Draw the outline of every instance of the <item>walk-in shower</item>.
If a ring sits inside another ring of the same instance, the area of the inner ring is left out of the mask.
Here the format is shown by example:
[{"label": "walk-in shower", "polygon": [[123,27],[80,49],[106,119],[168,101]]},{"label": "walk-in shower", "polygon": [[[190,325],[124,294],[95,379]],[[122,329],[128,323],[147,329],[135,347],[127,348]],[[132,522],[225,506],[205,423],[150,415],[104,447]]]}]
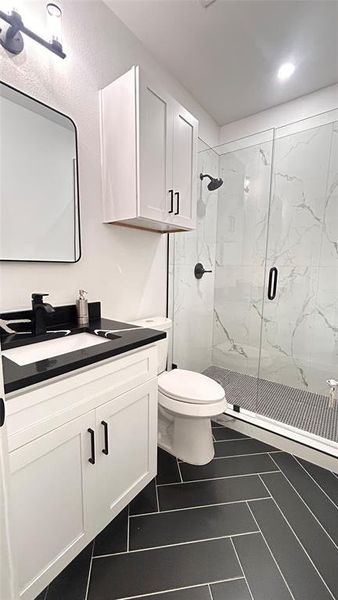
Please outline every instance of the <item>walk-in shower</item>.
[{"label": "walk-in shower", "polygon": [[[338,380],[338,114],[336,110],[276,129],[262,132],[212,149],[201,143],[199,166],[201,172],[217,173],[224,183],[215,194],[202,185],[200,202],[205,209],[199,213],[197,231],[176,235],[171,245],[170,294],[174,325],[172,359],[179,367],[205,372],[224,386],[231,412],[239,408],[243,418],[264,420],[266,428],[273,423],[285,429],[286,435],[300,433],[312,444],[338,451],[338,387],[332,384]],[[199,279],[194,278],[194,267],[198,261],[212,274]]]}]

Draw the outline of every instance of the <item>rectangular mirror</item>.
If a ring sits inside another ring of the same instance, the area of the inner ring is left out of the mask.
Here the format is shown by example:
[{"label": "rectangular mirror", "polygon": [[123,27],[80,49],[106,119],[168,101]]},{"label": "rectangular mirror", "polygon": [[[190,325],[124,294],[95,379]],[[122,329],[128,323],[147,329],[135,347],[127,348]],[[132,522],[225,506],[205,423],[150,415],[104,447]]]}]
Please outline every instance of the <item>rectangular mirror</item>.
[{"label": "rectangular mirror", "polygon": [[75,124],[70,118],[1,82],[0,91],[0,260],[17,261],[77,262],[81,256],[79,211],[77,137]]}]

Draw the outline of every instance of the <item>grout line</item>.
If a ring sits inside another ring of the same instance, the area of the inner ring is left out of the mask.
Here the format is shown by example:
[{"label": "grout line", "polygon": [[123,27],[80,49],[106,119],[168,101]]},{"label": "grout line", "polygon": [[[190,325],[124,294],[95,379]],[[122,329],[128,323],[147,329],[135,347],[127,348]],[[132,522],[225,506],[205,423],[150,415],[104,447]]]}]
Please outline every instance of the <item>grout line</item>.
[{"label": "grout line", "polygon": [[220,439],[216,439],[213,441],[218,442],[224,442],[241,441],[245,441],[254,439],[256,438],[246,437],[245,436],[238,438]]},{"label": "grout line", "polygon": [[[254,534],[259,533],[257,529],[253,531],[244,532],[237,534],[232,534],[220,536],[209,538],[205,538],[198,540],[191,540],[183,542],[179,542],[168,544],[135,549],[129,550],[129,553],[136,553],[166,548],[170,548],[178,546],[181,546],[198,543],[202,543],[219,540],[220,539],[228,539],[232,537],[239,537],[245,535],[250,535]],[[93,560],[121,555],[127,555],[128,552],[118,552],[114,553],[93,556]]]},{"label": "grout line", "polygon": [[337,544],[326,530],[320,521],[312,510],[308,505],[304,498],[301,495],[292,483],[288,478],[286,474],[281,470],[281,474],[285,479],[300,499],[310,513],[320,526],[331,541],[337,550],[338,549],[338,545]]},{"label": "grout line", "polygon": [[177,465],[180,478],[181,482],[182,483],[183,483],[183,479],[181,470],[179,461],[177,459]]},{"label": "grout line", "polygon": [[[214,460],[218,460],[224,458],[235,458],[249,456],[254,456],[261,455],[265,454],[269,456],[271,454],[284,452],[280,450],[276,450],[274,451],[265,451],[252,453],[240,454],[229,455],[221,456],[216,456],[212,459]],[[214,442],[217,443],[223,443],[221,442]]]},{"label": "grout line", "polygon": [[155,489],[156,499],[157,507],[157,511],[160,512],[159,496],[158,492],[158,488],[156,484],[156,477],[155,480]]},{"label": "grout line", "polygon": [[[247,505],[250,512],[256,524],[259,529],[261,535],[272,557],[283,580],[287,588],[290,593],[292,600],[295,600],[294,596],[290,588],[288,583],[285,578],[280,567],[262,531],[247,501]],[[271,500],[271,495],[270,498]]]},{"label": "grout line", "polygon": [[87,582],[86,589],[85,593],[84,600],[88,600],[88,596],[90,583],[92,568],[93,560],[94,556],[95,538],[92,543],[92,549],[89,567],[88,572]]},{"label": "grout line", "polygon": [[232,478],[245,477],[264,474],[280,472],[280,469],[276,470],[266,471],[262,471],[251,473],[247,473],[236,475],[230,475],[215,477],[208,477],[201,479],[184,480],[180,483],[181,482],[177,482],[158,484],[158,487],[167,486],[186,484],[206,481],[210,481],[226,479]]},{"label": "grout line", "polygon": [[[242,576],[240,577],[235,577],[226,579],[218,580],[213,581],[209,583],[203,583],[191,586],[187,586],[176,588],[174,588],[138,595],[137,598],[149,598],[151,599],[154,595],[158,595],[167,594],[171,592],[186,590],[191,590],[209,586],[214,584],[223,583],[245,579]],[[121,598],[117,600],[135,600],[135,595]]]},{"label": "grout line", "polygon": [[312,475],[307,471],[306,467],[305,467],[299,462],[298,458],[294,455],[292,455],[298,464],[313,481],[327,498],[331,501],[334,506],[334,507],[338,508],[337,504],[335,503],[325,491],[322,487]]},{"label": "grout line", "polygon": [[127,530],[126,534],[127,538],[127,552],[129,552],[130,540],[130,503],[128,506],[127,523]]},{"label": "grout line", "polygon": [[213,595],[211,589],[210,584],[207,585],[210,597],[210,600],[214,600],[213,597]]},{"label": "grout line", "polygon": [[235,504],[244,503],[248,501],[268,499],[271,498],[270,492],[269,495],[255,498],[244,499],[214,503],[209,504],[192,506],[175,508],[173,509],[162,510],[159,512],[152,512],[130,515],[131,519],[138,517],[149,517],[153,516],[153,517],[164,514],[176,512],[206,508],[218,506],[223,506]]},{"label": "grout line", "polygon": [[285,521],[296,539],[315,570],[321,580],[331,596],[332,596],[333,600],[337,600],[336,599],[323,578],[313,561],[296,533],[290,524],[287,518],[278,504],[274,497],[272,496],[271,500],[273,501]]},{"label": "grout line", "polygon": [[233,541],[232,537],[230,538],[233,549],[239,564],[241,570],[247,586],[252,600],[254,600],[254,597],[250,587],[244,571],[243,567],[236,549]]}]

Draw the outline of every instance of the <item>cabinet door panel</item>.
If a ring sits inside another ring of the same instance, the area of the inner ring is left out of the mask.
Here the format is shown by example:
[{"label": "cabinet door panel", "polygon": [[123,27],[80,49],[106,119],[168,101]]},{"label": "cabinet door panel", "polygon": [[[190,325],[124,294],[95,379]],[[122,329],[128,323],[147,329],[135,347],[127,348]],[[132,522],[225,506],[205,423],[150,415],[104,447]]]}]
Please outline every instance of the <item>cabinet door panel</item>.
[{"label": "cabinet door panel", "polygon": [[139,187],[138,208],[140,216],[167,223],[170,219],[170,193],[172,174],[172,107],[170,97],[162,90],[152,84],[141,74],[139,81]]},{"label": "cabinet door panel", "polygon": [[[97,431],[101,431],[97,443],[97,464],[102,508],[97,516],[100,520],[97,524],[98,529],[103,528],[156,474],[157,426],[157,380],[152,380],[97,409]],[[108,446],[105,434],[105,428],[108,434]],[[108,449],[108,455],[102,451]]]},{"label": "cabinet door panel", "polygon": [[180,105],[175,103],[173,122],[173,187],[175,192],[179,194],[176,198],[174,205],[175,211],[179,213],[172,216],[172,222],[183,227],[191,228],[195,227],[196,211],[196,206],[197,174],[196,169],[197,141],[198,129],[197,120]]},{"label": "cabinet door panel", "polygon": [[89,464],[90,450],[88,427],[95,427],[95,412],[90,413],[71,422],[10,453],[11,489],[12,497],[14,554],[17,560],[20,593],[25,597],[24,591],[28,590],[28,598],[36,595],[83,547],[86,542],[86,533],[91,500],[95,486],[92,482],[95,475],[93,466]]}]

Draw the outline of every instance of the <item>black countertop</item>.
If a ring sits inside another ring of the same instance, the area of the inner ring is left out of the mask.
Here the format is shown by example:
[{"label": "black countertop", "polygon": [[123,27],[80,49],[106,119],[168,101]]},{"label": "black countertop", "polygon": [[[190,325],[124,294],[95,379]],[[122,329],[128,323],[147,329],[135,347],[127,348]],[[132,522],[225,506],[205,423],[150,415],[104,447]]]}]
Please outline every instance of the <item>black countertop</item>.
[{"label": "black countertop", "polygon": [[[58,313],[46,327],[50,332],[45,335],[37,337],[30,332],[7,335],[1,332],[1,346],[3,351],[20,346],[71,335],[82,332],[86,332],[103,337],[110,341],[105,343],[78,350],[21,366],[6,357],[2,356],[4,378],[5,393],[9,393],[98,362],[111,357],[117,356],[140,347],[153,343],[166,337],[166,332],[139,327],[122,322],[101,318],[99,303],[93,303],[90,307],[90,318],[88,326],[79,326],[74,319],[76,314],[74,307],[60,307],[60,309],[68,309],[62,314]],[[30,318],[30,311],[19,312],[0,315],[3,319]],[[17,331],[27,329],[27,325],[20,324]],[[70,321],[61,321],[66,316],[70,317]],[[71,332],[66,334],[67,329]],[[9,327],[14,327],[11,323]]]}]

